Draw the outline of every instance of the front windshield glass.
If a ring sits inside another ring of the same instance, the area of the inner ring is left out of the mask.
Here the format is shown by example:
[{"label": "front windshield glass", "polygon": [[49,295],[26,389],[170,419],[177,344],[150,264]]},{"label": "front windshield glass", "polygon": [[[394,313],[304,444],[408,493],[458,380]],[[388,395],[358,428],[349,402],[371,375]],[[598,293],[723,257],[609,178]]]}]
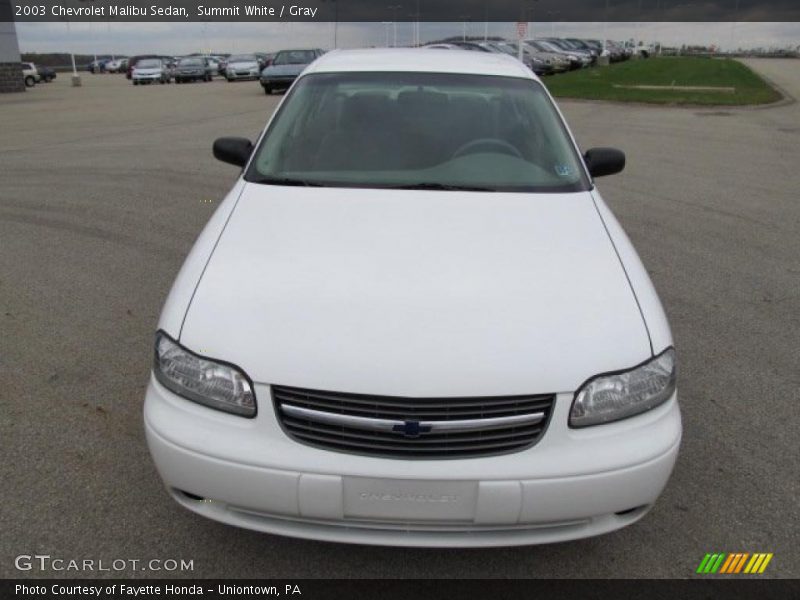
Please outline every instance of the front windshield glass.
[{"label": "front windshield glass", "polygon": [[290,51],[283,51],[278,54],[273,62],[274,65],[305,64],[312,62],[315,58],[315,53],[311,50],[294,50]]},{"label": "front windshield glass", "polygon": [[156,68],[160,68],[162,65],[160,60],[156,59],[148,59],[144,60],[139,60],[136,66],[141,69]]},{"label": "front windshield glass", "polygon": [[191,58],[188,59],[184,59],[180,60],[179,64],[180,66],[191,67],[202,66],[203,62],[201,59]]},{"label": "front windshield glass", "polygon": [[257,60],[254,55],[237,55],[229,58],[227,63],[244,62],[256,62]]},{"label": "front windshield glass", "polygon": [[494,76],[430,73],[354,73],[316,73],[300,78],[272,122],[246,175],[248,181],[268,184],[447,189],[468,189],[498,191],[577,191],[590,189],[578,156],[560,118],[541,84],[529,79]]}]

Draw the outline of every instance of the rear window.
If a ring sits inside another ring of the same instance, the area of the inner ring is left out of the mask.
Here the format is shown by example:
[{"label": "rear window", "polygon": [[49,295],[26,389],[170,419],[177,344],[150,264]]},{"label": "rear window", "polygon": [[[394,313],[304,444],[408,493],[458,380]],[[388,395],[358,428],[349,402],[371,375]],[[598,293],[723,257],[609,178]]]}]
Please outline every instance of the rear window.
[{"label": "rear window", "polygon": [[307,64],[313,61],[316,57],[316,53],[311,50],[297,50],[295,51],[283,51],[278,54],[273,62],[274,65],[303,64]]}]

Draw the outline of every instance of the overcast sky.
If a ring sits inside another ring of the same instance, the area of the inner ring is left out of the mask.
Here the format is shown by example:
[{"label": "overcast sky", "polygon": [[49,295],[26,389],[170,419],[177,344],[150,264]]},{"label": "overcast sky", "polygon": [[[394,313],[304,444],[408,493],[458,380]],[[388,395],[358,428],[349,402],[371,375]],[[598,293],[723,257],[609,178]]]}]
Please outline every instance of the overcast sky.
[{"label": "overcast sky", "polygon": [[[223,52],[273,51],[289,47],[310,47],[333,48],[334,24],[325,22],[317,23],[200,23],[71,23],[52,23],[16,23],[21,52],[64,52],[110,54],[161,53],[171,55],[210,51]],[[762,47],[797,47],[800,43],[800,23],[610,23],[606,26],[602,23],[531,23],[531,36],[565,36],[602,38],[605,29],[610,39],[642,39],[646,43],[658,40],[669,47],[683,44],[716,45],[722,49]],[[377,23],[338,23],[338,47],[351,48],[392,44],[394,39],[394,25]],[[420,23],[422,42],[463,33],[464,23]],[[512,38],[516,35],[515,23],[488,23],[488,34]],[[413,23],[397,22],[397,45],[409,45],[413,37]],[[467,35],[483,36],[486,27],[484,23],[466,23]]]}]

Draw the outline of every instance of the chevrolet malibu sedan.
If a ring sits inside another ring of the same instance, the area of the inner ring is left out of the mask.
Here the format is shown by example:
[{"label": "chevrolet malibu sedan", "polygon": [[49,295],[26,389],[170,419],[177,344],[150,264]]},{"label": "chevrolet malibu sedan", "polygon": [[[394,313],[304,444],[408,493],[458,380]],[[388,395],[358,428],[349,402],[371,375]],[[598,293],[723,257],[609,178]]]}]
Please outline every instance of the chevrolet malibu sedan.
[{"label": "chevrolet malibu sedan", "polygon": [[500,546],[556,542],[607,533],[637,521],[653,507],[674,466],[681,436],[673,342],[661,303],[635,250],[597,190],[593,179],[621,171],[626,158],[619,150],[598,147],[581,153],[553,100],[534,74],[513,58],[498,54],[391,49],[330,52],[308,67],[292,87],[257,141],[225,137],[214,142],[215,157],[242,168],[241,174],[197,240],[172,287],[155,333],[154,364],[144,406],[146,435],[152,457],[170,495],[185,508],[220,522],[270,533],[330,541],[407,546]]}]

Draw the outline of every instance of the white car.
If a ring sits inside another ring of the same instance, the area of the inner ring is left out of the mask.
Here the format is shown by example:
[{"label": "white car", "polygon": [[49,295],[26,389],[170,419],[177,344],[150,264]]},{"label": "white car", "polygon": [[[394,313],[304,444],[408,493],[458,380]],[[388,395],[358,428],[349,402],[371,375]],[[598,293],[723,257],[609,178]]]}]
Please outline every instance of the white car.
[{"label": "white car", "polygon": [[140,59],[132,69],[132,81],[134,85],[154,83],[170,83],[171,79],[170,71],[161,59],[156,58],[152,59]]},{"label": "white car", "polygon": [[236,55],[230,57],[227,62],[225,70],[225,76],[228,82],[244,79],[255,80],[259,78],[261,72],[257,57],[254,55]]},{"label": "white car", "polygon": [[217,521],[265,532],[330,541],[409,546],[500,546],[555,542],[606,533],[637,521],[654,505],[674,466],[681,437],[673,342],[662,307],[639,257],[593,183],[593,178],[622,170],[625,155],[609,148],[580,152],[550,95],[533,73],[511,57],[499,54],[392,49],[330,52],[309,65],[293,85],[255,145],[240,137],[215,141],[214,155],[244,170],[199,237],[179,273],[161,314],[155,341],[155,361],[143,408],[149,451],[170,494],[182,506]]},{"label": "white car", "polygon": [[41,81],[41,77],[34,63],[26,62],[22,62],[22,67],[23,77],[26,87],[33,87],[37,83]]},{"label": "white car", "polygon": [[109,73],[115,73],[119,72],[122,64],[122,60],[116,59],[109,61],[105,63],[105,71]]}]

